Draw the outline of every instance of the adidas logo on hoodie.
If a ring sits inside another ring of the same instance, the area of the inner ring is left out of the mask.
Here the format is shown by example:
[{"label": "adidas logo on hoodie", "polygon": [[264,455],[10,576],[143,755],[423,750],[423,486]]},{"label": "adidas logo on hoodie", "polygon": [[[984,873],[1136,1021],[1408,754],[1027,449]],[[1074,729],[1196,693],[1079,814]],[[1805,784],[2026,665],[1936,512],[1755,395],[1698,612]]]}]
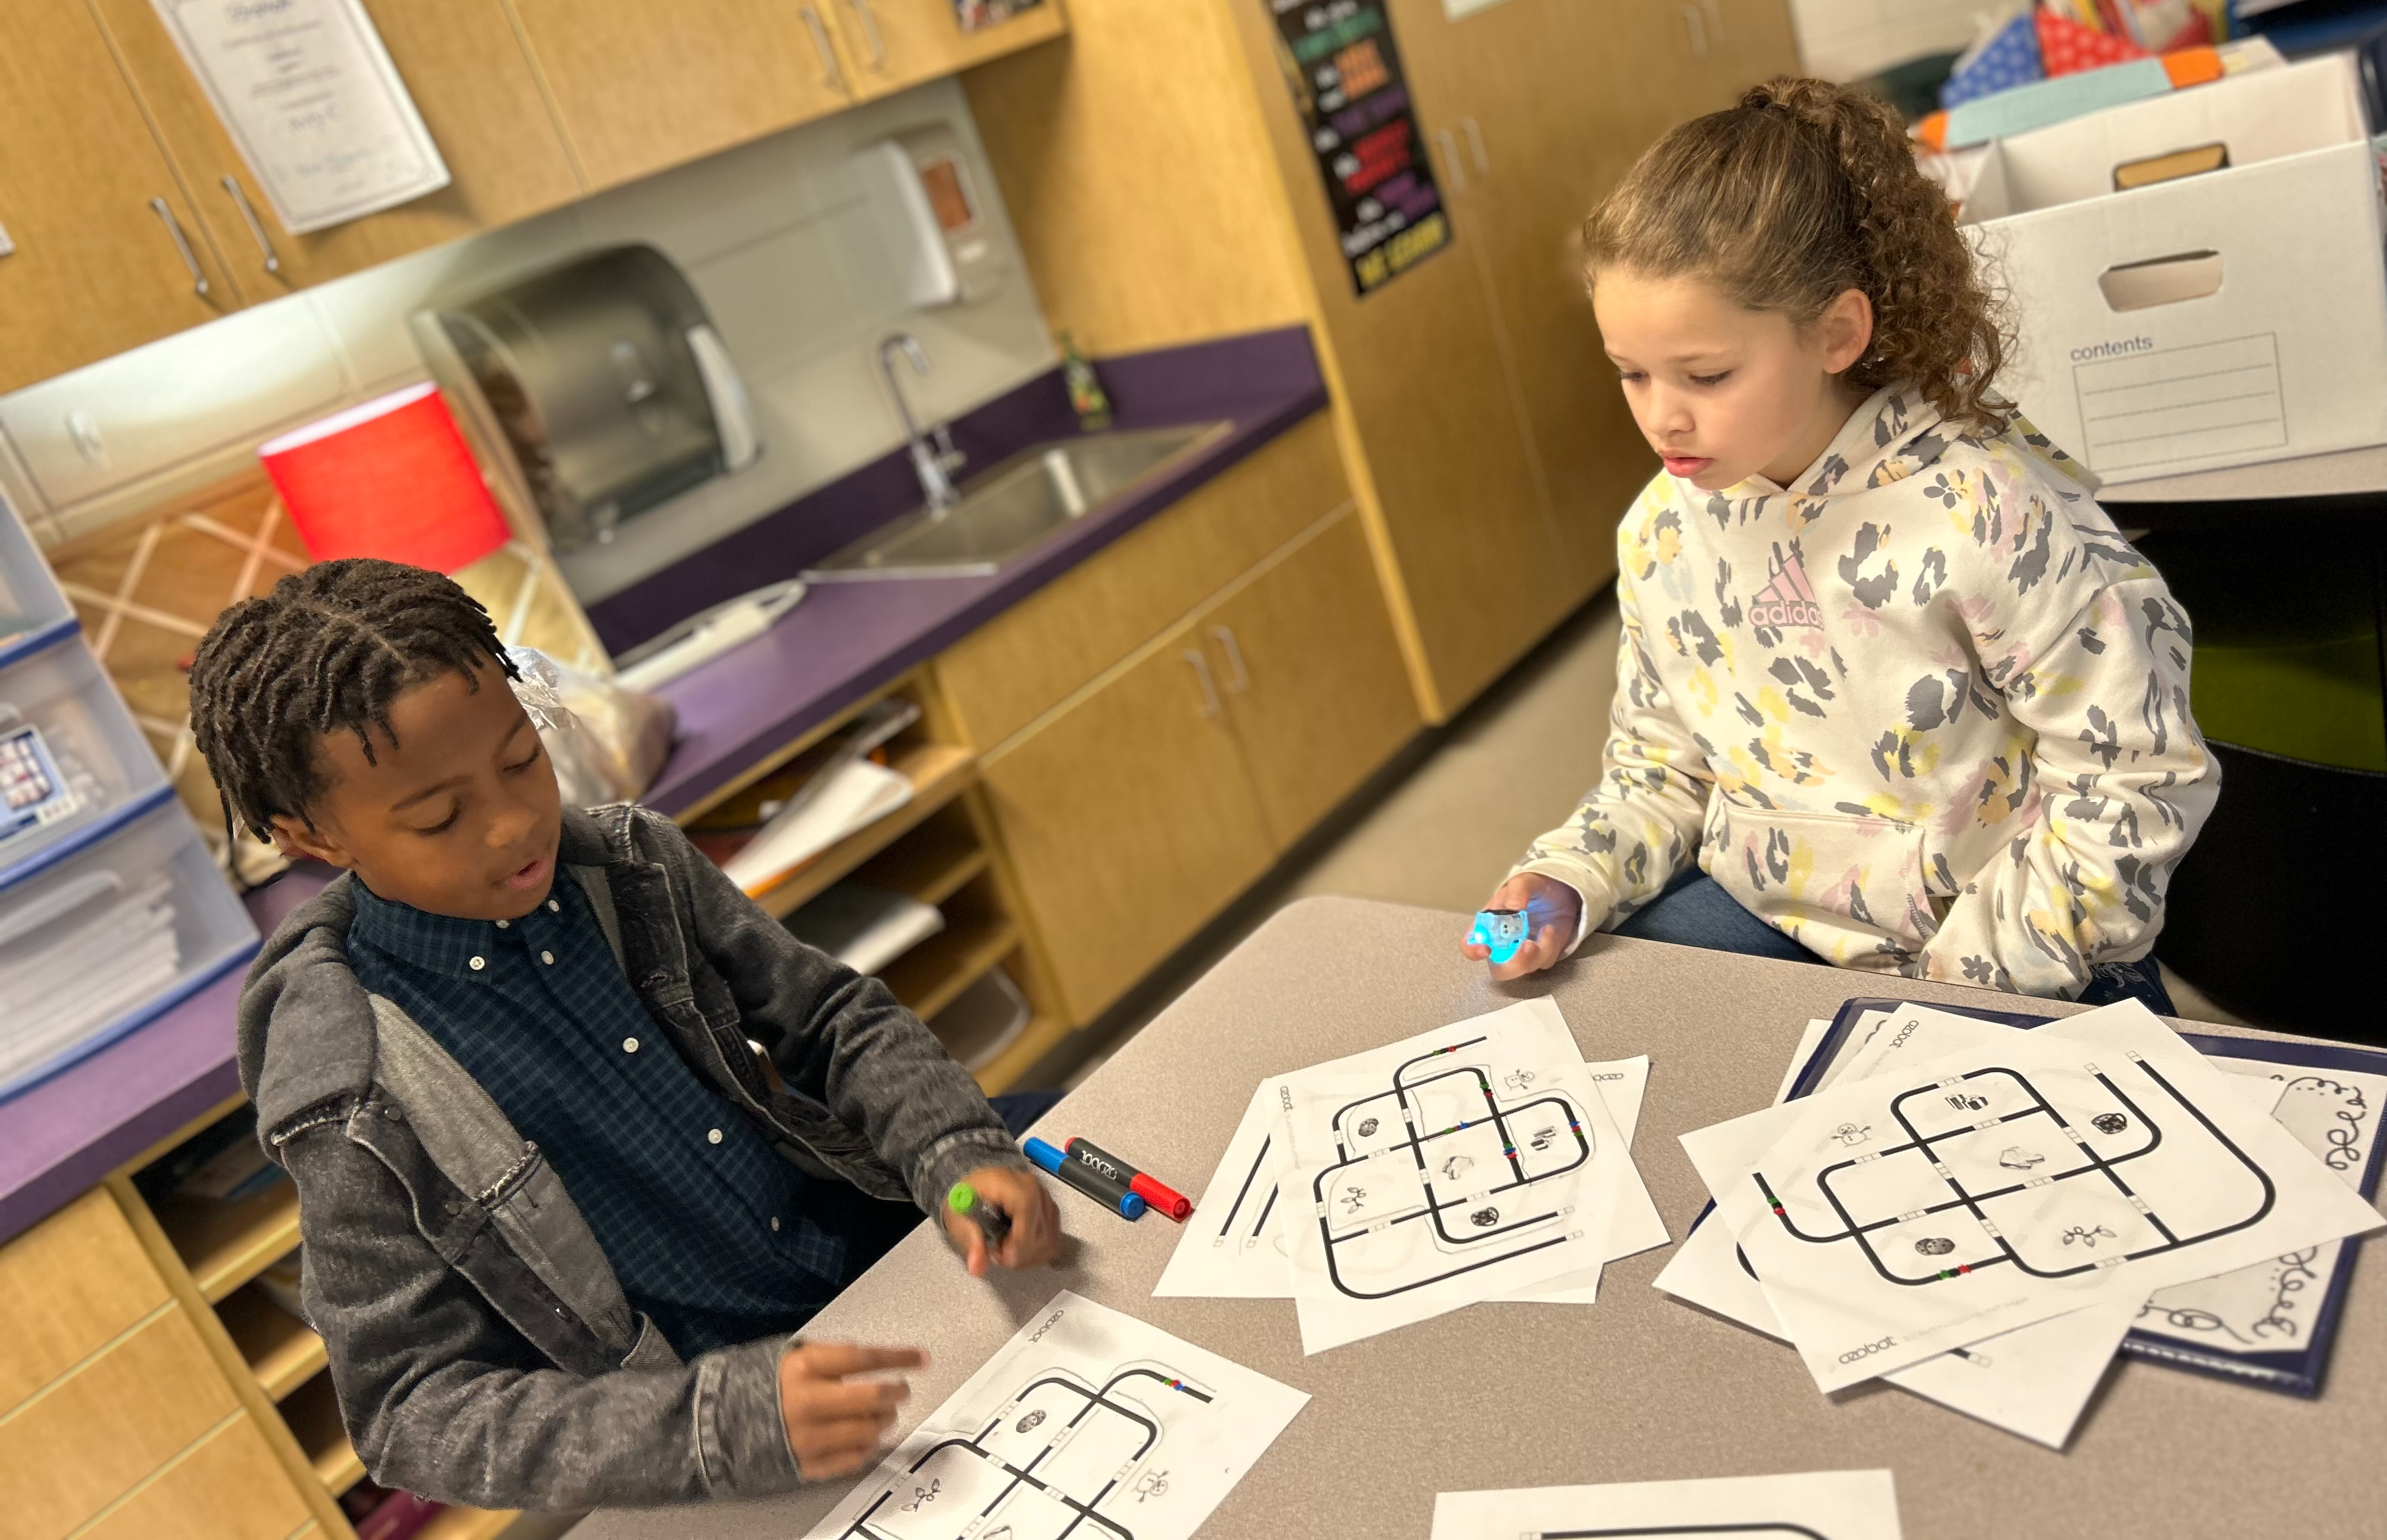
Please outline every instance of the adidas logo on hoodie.
[{"label": "adidas logo on hoodie", "polygon": [[1753,625],[1780,628],[1796,627],[1822,628],[1822,616],[1799,552],[1794,549],[1786,561],[1777,559],[1770,564],[1770,582],[1751,600],[1749,616]]}]

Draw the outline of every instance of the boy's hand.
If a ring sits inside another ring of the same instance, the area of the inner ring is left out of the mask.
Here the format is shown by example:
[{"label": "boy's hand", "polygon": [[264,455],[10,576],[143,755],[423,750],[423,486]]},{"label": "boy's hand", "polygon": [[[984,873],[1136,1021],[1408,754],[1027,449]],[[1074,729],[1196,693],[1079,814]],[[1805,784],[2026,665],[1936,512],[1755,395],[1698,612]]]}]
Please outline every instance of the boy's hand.
[{"label": "boy's hand", "polygon": [[[1510,980],[1547,967],[1562,957],[1574,936],[1582,913],[1582,896],[1567,884],[1536,873],[1521,873],[1506,880],[1484,904],[1485,908],[1523,910],[1529,935],[1508,962],[1493,966],[1490,976],[1497,980]],[[1482,944],[1462,940],[1462,953],[1475,962],[1489,961],[1490,950]]]},{"label": "boy's hand", "polygon": [[780,1407],[788,1440],[803,1479],[816,1481],[850,1474],[864,1468],[876,1457],[882,1438],[911,1392],[903,1380],[848,1380],[847,1376],[924,1367],[927,1356],[918,1349],[869,1347],[842,1344],[797,1344],[785,1354],[779,1367]]},{"label": "boy's hand", "polygon": [[950,1238],[964,1254],[966,1269],[973,1277],[984,1277],[991,1260],[1011,1269],[1049,1265],[1056,1256],[1061,1228],[1056,1207],[1045,1188],[1031,1173],[1015,1168],[989,1167],[972,1170],[965,1179],[983,1202],[1002,1210],[1010,1219],[1009,1232],[1000,1246],[990,1247],[978,1224],[943,1205],[939,1210]]}]

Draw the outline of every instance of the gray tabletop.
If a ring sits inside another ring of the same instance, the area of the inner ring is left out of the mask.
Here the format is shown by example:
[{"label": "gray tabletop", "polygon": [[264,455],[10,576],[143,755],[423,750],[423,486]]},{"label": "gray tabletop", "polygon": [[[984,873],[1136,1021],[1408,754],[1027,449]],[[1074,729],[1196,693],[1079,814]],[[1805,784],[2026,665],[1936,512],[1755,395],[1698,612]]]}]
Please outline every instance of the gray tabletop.
[{"label": "gray tabletop", "polygon": [[[905,1427],[934,1408],[1059,1288],[1067,1287],[1309,1393],[1313,1399],[1215,1513],[1203,1537],[1425,1537],[1436,1491],[1884,1467],[1894,1470],[1908,1538],[2387,1535],[2387,1273],[2374,1257],[2356,1270],[2324,1396],[2311,1402],[2133,1361],[2116,1363],[2065,1454],[2056,1454],[1877,1382],[1825,1398],[1789,1349],[1667,1297],[1650,1286],[1666,1248],[1611,1265],[1595,1306],[1485,1304],[1305,1358],[1291,1302],[1153,1298],[1150,1294],[1181,1231],[1155,1215],[1130,1226],[1067,1192],[1058,1199],[1080,1244],[1060,1269],[974,1283],[924,1228],[818,1316],[808,1335],[927,1347]],[[1634,1154],[1671,1232],[1679,1240],[1707,1196],[1675,1136],[1766,1105],[1805,1023],[1859,994],[1985,1004],[1982,992],[1602,937],[1548,975],[1502,987],[1457,953],[1464,916],[1351,899],[1310,899],[1281,912],[1057,1107],[1040,1132],[1087,1136],[1198,1195],[1259,1079],[1547,992],[1556,998],[1589,1059],[1650,1054],[1654,1066]],[[850,1487],[842,1482],[771,1502],[592,1517],[575,1540],[795,1540]]]}]

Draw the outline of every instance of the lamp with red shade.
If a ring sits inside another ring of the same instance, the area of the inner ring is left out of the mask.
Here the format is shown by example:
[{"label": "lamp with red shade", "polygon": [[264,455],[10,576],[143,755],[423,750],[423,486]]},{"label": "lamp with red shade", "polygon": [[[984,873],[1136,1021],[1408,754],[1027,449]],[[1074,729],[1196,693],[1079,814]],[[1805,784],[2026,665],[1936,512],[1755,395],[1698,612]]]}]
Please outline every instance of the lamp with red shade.
[{"label": "lamp with red shade", "polygon": [[606,654],[545,553],[517,537],[435,383],[423,383],[364,403],[264,443],[259,455],[309,555],[316,561],[371,556],[447,573],[489,610],[506,644],[533,646],[580,668],[611,672]]}]

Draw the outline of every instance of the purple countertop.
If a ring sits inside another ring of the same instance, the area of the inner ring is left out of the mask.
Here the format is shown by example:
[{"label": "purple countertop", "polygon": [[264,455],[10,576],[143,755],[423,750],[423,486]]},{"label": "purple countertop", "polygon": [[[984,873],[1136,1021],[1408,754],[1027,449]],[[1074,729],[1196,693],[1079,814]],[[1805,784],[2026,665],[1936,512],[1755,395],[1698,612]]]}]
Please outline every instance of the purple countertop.
[{"label": "purple countertop", "polygon": [[[992,576],[817,585],[771,632],[663,687],[678,712],[680,738],[646,802],[676,814],[739,778],[749,768],[1057,577],[1326,404],[1326,392],[1305,331],[1294,328],[1105,360],[1099,368],[1120,429],[1226,421],[1224,437],[1112,506],[1089,515],[1020,562]],[[107,1048],[0,1105],[0,1243],[6,1243],[154,1143],[239,1092],[232,1019],[243,976],[236,970]],[[618,648],[709,603],[784,576],[916,505],[918,488],[901,453],[874,463],[592,609],[599,631]],[[1077,434],[1057,370],[957,420],[954,439],[979,468],[1031,443]],[[299,869],[249,896],[250,910],[264,933],[321,888],[326,873]]]},{"label": "purple countertop", "polygon": [[[1083,518],[1020,561],[991,576],[817,584],[771,632],[662,688],[678,713],[679,741],[644,801],[676,814],[729,784],[765,757],[1002,612],[1325,405],[1328,398],[1305,330],[1296,327],[1104,360],[1100,372],[1120,430],[1226,421],[1228,434],[1116,503]],[[785,576],[917,505],[917,485],[900,452],[749,527],[684,563],[591,609],[601,635],[638,638],[708,604]],[[954,441],[981,469],[1028,444],[1078,435],[1058,369],[954,423]]]}]

